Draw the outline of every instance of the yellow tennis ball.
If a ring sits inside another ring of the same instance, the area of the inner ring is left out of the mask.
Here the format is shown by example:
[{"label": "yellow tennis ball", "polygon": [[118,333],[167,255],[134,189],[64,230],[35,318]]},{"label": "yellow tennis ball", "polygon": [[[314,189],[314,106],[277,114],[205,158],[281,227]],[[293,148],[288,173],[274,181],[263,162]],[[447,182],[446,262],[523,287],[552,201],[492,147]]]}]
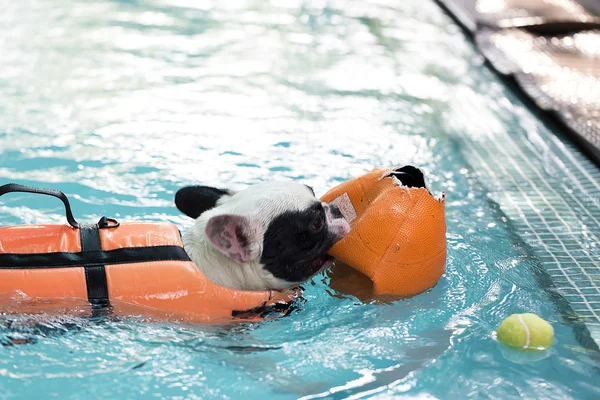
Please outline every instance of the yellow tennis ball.
[{"label": "yellow tennis ball", "polygon": [[554,330],[550,324],[535,314],[526,313],[524,314],[514,314],[505,319],[500,325],[497,330],[497,338],[499,342],[509,347],[525,351],[540,351],[548,349],[553,343]]}]

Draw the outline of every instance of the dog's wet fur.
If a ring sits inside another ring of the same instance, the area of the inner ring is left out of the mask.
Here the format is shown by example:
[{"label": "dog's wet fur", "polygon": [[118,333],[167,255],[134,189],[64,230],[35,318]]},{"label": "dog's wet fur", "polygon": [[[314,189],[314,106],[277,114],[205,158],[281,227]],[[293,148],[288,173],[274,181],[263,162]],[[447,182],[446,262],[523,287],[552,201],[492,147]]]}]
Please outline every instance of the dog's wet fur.
[{"label": "dog's wet fur", "polygon": [[237,289],[252,290],[283,289],[307,280],[331,264],[332,260],[327,254],[328,250],[349,232],[350,227],[336,207],[319,201],[310,187],[294,182],[271,182],[254,185],[245,190],[237,192],[205,186],[190,186],[182,188],[176,193],[175,202],[178,209],[197,221],[183,236],[184,248],[192,260],[208,278],[218,284]]}]

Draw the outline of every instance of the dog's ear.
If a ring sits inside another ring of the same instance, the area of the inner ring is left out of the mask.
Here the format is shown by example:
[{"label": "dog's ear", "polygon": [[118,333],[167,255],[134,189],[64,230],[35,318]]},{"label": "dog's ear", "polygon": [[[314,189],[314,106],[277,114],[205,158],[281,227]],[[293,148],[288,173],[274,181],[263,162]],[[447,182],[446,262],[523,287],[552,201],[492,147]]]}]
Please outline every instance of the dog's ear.
[{"label": "dog's ear", "polygon": [[259,256],[259,246],[256,240],[255,235],[251,227],[250,220],[246,217],[238,215],[224,214],[210,218],[205,229],[205,234],[214,247],[233,260],[241,264],[247,263],[256,260]]},{"label": "dog's ear", "polygon": [[206,186],[187,186],[177,191],[175,198],[176,207],[182,212],[188,216],[195,219],[196,218],[206,211],[215,207],[219,199],[224,196],[229,196],[233,193],[229,191]]}]

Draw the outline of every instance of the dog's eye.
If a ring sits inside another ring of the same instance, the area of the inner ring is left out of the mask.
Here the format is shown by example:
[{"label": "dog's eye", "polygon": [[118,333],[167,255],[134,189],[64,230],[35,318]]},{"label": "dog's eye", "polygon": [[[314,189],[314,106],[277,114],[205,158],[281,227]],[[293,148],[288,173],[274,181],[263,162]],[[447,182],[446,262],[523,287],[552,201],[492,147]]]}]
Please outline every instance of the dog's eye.
[{"label": "dog's eye", "polygon": [[322,218],[318,217],[311,225],[311,231],[316,232],[317,232],[321,230],[323,226],[323,222]]}]

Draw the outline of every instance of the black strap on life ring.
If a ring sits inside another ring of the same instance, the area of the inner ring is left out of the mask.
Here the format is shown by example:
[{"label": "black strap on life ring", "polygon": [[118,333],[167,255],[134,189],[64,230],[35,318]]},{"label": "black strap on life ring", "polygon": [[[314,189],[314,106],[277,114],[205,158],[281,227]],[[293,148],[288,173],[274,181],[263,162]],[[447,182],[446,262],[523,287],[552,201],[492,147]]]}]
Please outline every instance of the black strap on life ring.
[{"label": "black strap on life ring", "polygon": [[[80,230],[81,253],[97,253],[102,251],[99,229],[107,229],[119,227],[119,222],[113,219],[102,217],[98,223],[93,225],[83,225],[78,223],[74,218],[68,198],[63,192],[57,190],[37,188],[13,183],[0,186],[0,196],[5,194],[18,192],[48,195],[60,199],[63,203],[65,207],[65,213],[67,221],[72,227]],[[110,306],[106,273],[104,264],[99,264],[95,265],[83,265],[85,271],[86,285],[88,296],[88,300],[94,309],[99,308],[105,309]]]},{"label": "black strap on life ring", "polygon": [[75,228],[79,228],[79,224],[74,218],[72,213],[70,204],[68,199],[64,193],[60,191],[51,189],[43,189],[12,183],[0,186],[0,196],[4,195],[4,194],[17,192],[26,193],[41,194],[50,196],[55,197],[61,200],[65,207],[65,212],[67,220],[70,225]]},{"label": "black strap on life ring", "polygon": [[26,270],[68,268],[80,268],[84,266],[119,265],[138,263],[169,261],[191,261],[183,247],[175,245],[159,245],[157,246],[135,247],[128,247],[111,250],[76,252],[32,253],[8,253],[0,254],[0,270]]},{"label": "black strap on life ring", "polygon": [[[92,306],[102,307],[106,307],[110,305],[109,299],[108,288],[105,265],[84,266],[88,299]],[[99,228],[96,223],[95,225],[80,225],[81,253],[91,252],[97,252],[102,251]]]}]

